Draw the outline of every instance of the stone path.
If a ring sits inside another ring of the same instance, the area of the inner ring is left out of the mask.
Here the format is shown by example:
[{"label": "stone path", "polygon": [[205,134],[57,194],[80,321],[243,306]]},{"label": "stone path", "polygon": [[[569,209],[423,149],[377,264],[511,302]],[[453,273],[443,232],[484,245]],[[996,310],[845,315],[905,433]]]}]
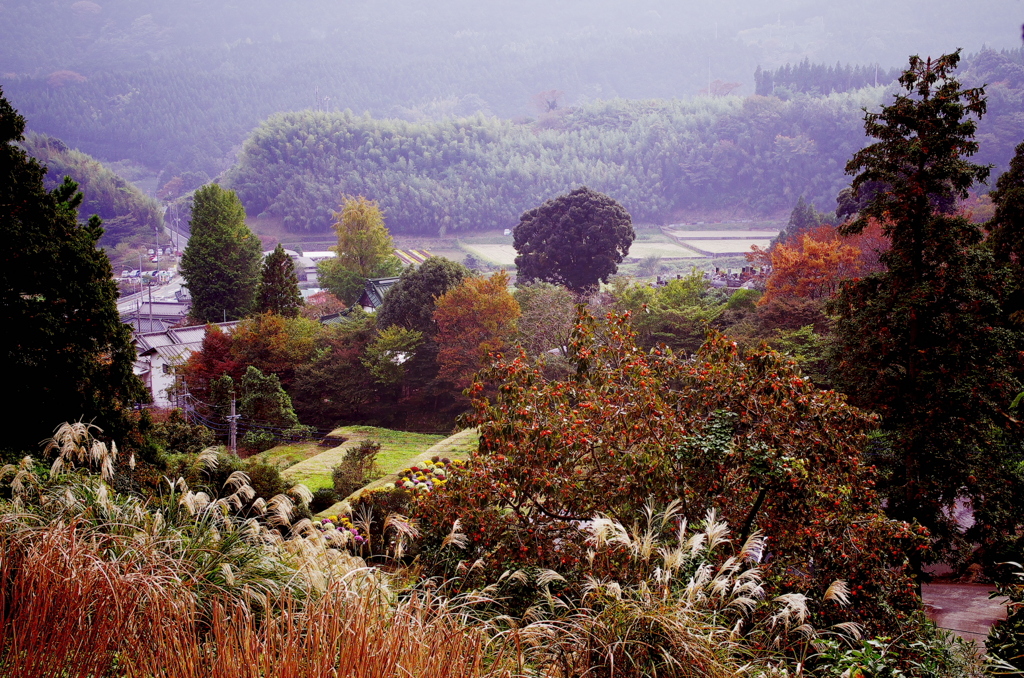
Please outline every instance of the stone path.
[{"label": "stone path", "polygon": [[928,616],[939,627],[952,631],[963,638],[974,641],[982,650],[989,628],[997,621],[1006,617],[1006,598],[989,599],[989,594],[995,589],[988,584],[950,583],[931,583],[922,585],[922,596]]}]

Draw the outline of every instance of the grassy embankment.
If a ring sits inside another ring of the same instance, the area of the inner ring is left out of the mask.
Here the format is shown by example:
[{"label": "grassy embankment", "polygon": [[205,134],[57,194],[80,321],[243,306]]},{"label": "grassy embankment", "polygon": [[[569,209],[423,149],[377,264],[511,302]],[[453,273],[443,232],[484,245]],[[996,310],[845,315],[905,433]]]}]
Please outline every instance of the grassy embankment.
[{"label": "grassy embankment", "polygon": [[347,450],[366,440],[374,441],[382,446],[377,458],[377,465],[384,476],[367,486],[376,486],[393,481],[397,472],[417,462],[435,455],[459,459],[466,458],[477,442],[476,430],[462,431],[451,436],[406,432],[368,426],[344,426],[332,431],[332,435],[346,437],[344,444],[326,450],[312,443],[277,446],[260,454],[258,458],[283,468],[282,474],[291,481],[304,484],[312,490],[332,486],[332,469],[342,461]]}]

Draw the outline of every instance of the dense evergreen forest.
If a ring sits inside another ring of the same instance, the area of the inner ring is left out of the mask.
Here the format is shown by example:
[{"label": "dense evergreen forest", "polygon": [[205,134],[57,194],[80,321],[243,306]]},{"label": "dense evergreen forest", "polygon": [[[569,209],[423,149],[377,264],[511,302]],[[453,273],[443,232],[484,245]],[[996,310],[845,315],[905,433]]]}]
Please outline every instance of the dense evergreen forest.
[{"label": "dense evergreen forest", "polygon": [[60,140],[43,135],[30,135],[22,145],[28,154],[38,160],[47,170],[45,182],[47,189],[52,190],[68,175],[79,185],[84,197],[77,211],[82,221],[95,214],[103,219],[104,236],[99,240],[102,246],[110,248],[124,242],[140,243],[153,239],[152,235],[161,225],[160,207],[155,200],[145,195],[136,187],[118,175],[113,170],[89,155],[70,148]]},{"label": "dense evergreen forest", "polygon": [[[239,192],[249,214],[279,217],[291,232],[327,232],[340,194],[363,195],[380,202],[395,233],[439,234],[511,227],[523,211],[583,183],[616,198],[640,221],[665,222],[683,210],[725,210],[765,214],[789,209],[801,195],[828,211],[848,180],[843,171],[846,159],[863,145],[862,108],[876,109],[886,96],[883,86],[824,96],[756,97],[704,97],[693,100],[609,101],[550,111],[526,124],[482,116],[422,123],[316,111],[276,115],[257,128],[244,147],[238,165],[227,174],[226,184]],[[1004,168],[1024,131],[1022,51],[988,52],[976,55],[964,73],[968,82],[989,82],[989,112],[980,125],[981,161]],[[803,67],[775,72],[798,89],[825,88],[826,75],[841,79],[864,70]]]},{"label": "dense evergreen forest", "polygon": [[894,5],[877,0],[861,3],[855,10],[814,0],[774,2],[770,11],[752,0],[694,6],[662,0],[545,3],[538,0],[483,3],[453,0],[428,6],[406,0],[380,2],[310,0],[299,11],[267,0],[239,5],[173,0],[148,7],[124,0],[53,3],[28,0],[0,6],[0,85],[36,129],[104,160],[131,160],[163,173],[160,185],[179,175],[186,189],[196,187],[230,166],[242,141],[255,126],[274,113],[307,109],[369,111],[374,117],[397,117],[412,121],[482,113],[507,118],[537,115],[537,94],[560,89],[562,107],[618,97],[633,99],[691,97],[721,84],[741,95],[752,94],[755,68],[775,69],[808,58],[815,63],[880,63],[887,68],[903,63],[908,49],[937,54],[952,47],[940,37],[953,25],[968,47],[977,48],[1006,31],[1005,45],[1013,44],[1012,2],[987,0],[967,16],[936,12],[922,0]]},{"label": "dense evergreen forest", "polygon": [[808,58],[796,65],[787,64],[774,70],[762,70],[759,66],[754,74],[755,86],[755,94],[763,96],[776,96],[780,98],[788,98],[798,93],[821,94],[850,91],[870,86],[883,86],[896,81],[901,73],[900,69],[880,69],[878,65],[858,66],[838,63],[834,66],[810,63]]},{"label": "dense evergreen forest", "polygon": [[613,196],[638,220],[659,221],[680,208],[739,208],[758,211],[787,209],[802,192],[825,204],[844,186],[843,161],[864,142],[859,127],[862,107],[877,104],[883,91],[877,90],[788,102],[762,97],[596,103],[525,125],[483,116],[425,123],[373,119],[345,113],[294,113],[275,116],[262,125],[244,146],[239,165],[228,174],[226,184],[238,192],[249,214],[278,216],[290,231],[326,232],[340,193],[360,195],[379,201],[387,216],[389,229],[397,233],[446,233],[512,227],[523,211],[582,183]]}]

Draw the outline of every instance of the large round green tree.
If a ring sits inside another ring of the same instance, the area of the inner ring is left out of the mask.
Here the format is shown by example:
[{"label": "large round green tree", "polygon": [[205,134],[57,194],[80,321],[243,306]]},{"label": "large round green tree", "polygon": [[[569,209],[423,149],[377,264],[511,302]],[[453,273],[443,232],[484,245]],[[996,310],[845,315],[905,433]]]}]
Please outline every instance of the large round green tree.
[{"label": "large round green tree", "polygon": [[561,284],[576,292],[591,289],[614,273],[628,252],[635,235],[629,213],[618,203],[608,196],[585,187],[581,187],[524,213],[513,232],[513,243],[518,255],[515,260],[518,281],[524,283],[537,280]]},{"label": "large round green tree", "polygon": [[215,184],[209,184],[196,190],[190,225],[191,233],[181,264],[181,270],[193,299],[192,317],[204,322],[216,322],[239,319],[252,311],[260,278],[261,248],[260,241],[245,224],[245,211],[236,194]]},{"label": "large round green tree", "polygon": [[0,368],[4,378],[5,400],[2,410],[4,441],[0,447],[16,451],[37,451],[37,442],[61,422],[82,419],[94,421],[109,434],[121,437],[129,424],[125,413],[133,403],[149,399],[144,388],[132,371],[135,352],[131,345],[129,328],[121,323],[116,305],[117,291],[108,257],[95,246],[103,232],[100,219],[94,216],[85,225],[77,221],[77,209],[84,198],[70,178],[48,193],[43,182],[47,170],[15,144],[22,140],[25,122],[0,93],[0,228],[4,232],[3,259],[0,271]]}]

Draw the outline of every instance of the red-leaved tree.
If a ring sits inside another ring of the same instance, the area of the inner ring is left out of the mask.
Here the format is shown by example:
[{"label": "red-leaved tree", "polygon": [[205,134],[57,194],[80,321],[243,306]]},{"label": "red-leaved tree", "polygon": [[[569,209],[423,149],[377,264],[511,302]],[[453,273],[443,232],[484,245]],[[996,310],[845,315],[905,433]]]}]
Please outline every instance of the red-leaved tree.
[{"label": "red-leaved tree", "polygon": [[[576,327],[570,349],[575,374],[563,380],[547,380],[524,356],[512,357],[484,372],[471,388],[476,397],[466,423],[480,427],[480,446],[465,470],[416,506],[424,537],[424,563],[433,573],[451,575],[469,571],[470,583],[493,583],[507,570],[528,567],[549,568],[564,574],[572,585],[587,575],[630,581],[631,573],[606,563],[599,572],[588,561],[584,525],[599,512],[627,525],[635,523],[649,500],[661,505],[680,499],[685,518],[699,522],[709,508],[716,508],[734,529],[739,541],[756,529],[769,537],[763,567],[778,589],[821,593],[834,579],[846,579],[856,591],[854,608],[843,617],[893,629],[919,603],[905,574],[906,550],[917,546],[917,535],[908,524],[885,519],[874,490],[875,473],[862,454],[873,418],[847,404],[841,395],[813,387],[784,356],[762,348],[743,355],[727,337],[713,334],[692,359],[659,349],[647,352],[637,347],[627,316],[610,316],[605,324],[583,314]],[[440,546],[456,520],[465,537],[466,547]]]}]

